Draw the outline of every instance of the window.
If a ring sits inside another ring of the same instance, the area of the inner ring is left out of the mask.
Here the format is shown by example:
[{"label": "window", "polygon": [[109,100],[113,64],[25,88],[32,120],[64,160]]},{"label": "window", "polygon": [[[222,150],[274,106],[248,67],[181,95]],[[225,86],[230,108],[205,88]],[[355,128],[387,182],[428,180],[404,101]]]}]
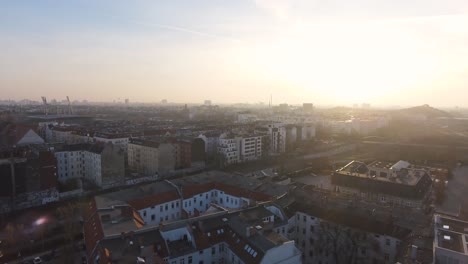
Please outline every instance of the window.
[{"label": "window", "polygon": [[217,248],[213,247],[211,249],[211,254],[214,255],[216,254],[216,249]]},{"label": "window", "polygon": [[188,264],[192,264],[193,260],[193,258],[194,257],[190,256],[188,258]]},{"label": "window", "polygon": [[155,219],[155,215],[153,213],[151,216],[151,220],[154,221]]},{"label": "window", "polygon": [[163,212],[163,206],[161,204],[160,208],[160,212]]},{"label": "window", "polygon": [[310,232],[314,232],[314,226],[312,224],[310,227]]},{"label": "window", "polygon": [[306,222],[306,216],[304,214],[303,218],[303,222]]},{"label": "window", "polygon": [[391,243],[390,239],[387,238],[386,241],[386,245],[389,246],[391,245]]},{"label": "window", "polygon": [[166,212],[168,209],[168,205],[166,203],[165,208]]},{"label": "window", "polygon": [[179,262],[181,264],[185,264],[185,258],[181,258]]},{"label": "window", "polygon": [[143,216],[146,217],[147,215],[146,211],[147,210],[143,211]]},{"label": "window", "polygon": [[171,208],[174,209],[174,202],[171,203]]},{"label": "window", "polygon": [[200,252],[199,250],[199,255],[202,255],[203,254],[203,250],[201,250]]},{"label": "window", "polygon": [[387,253],[384,254],[384,259],[385,261],[389,261],[389,254]]},{"label": "window", "polygon": [[364,257],[366,254],[366,249],[367,248],[363,247],[361,249],[361,253]]}]

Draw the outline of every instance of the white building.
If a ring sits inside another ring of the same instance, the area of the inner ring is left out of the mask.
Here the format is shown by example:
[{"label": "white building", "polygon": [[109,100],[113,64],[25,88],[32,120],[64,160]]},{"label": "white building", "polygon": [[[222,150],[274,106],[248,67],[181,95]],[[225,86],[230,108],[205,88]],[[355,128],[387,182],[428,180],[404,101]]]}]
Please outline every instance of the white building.
[{"label": "white building", "polygon": [[239,148],[240,160],[243,161],[249,161],[261,159],[262,155],[262,136],[258,135],[251,135],[249,136],[242,136],[239,141]]},{"label": "white building", "polygon": [[435,264],[464,264],[468,263],[468,222],[453,218],[440,215],[434,215],[434,248],[433,250],[434,254],[433,258]]},{"label": "white building", "polygon": [[[138,225],[138,216],[124,218],[118,213],[111,214],[107,211],[94,208],[91,204],[88,215],[98,215],[98,217],[85,219],[84,235],[88,251],[87,252],[88,261],[94,261],[128,263],[139,261],[149,264],[158,263],[178,264],[231,263],[248,264],[252,263],[279,264],[296,264],[301,263],[301,253],[296,247],[294,242],[273,231],[277,221],[282,225],[288,222],[279,218],[263,206],[259,206],[230,213],[226,212],[216,213],[191,220],[182,220],[177,222],[161,225],[156,228],[146,228]],[[95,231],[94,226],[104,229],[102,239],[91,239]],[[111,233],[118,225],[123,231],[119,236]],[[103,214],[106,214],[106,224],[101,224]],[[116,211],[120,209],[115,207],[110,210]],[[109,222],[115,222],[114,227]]]},{"label": "white building", "polygon": [[234,137],[230,136],[224,136],[219,139],[218,149],[218,153],[224,158],[224,163],[228,165],[233,164],[239,163],[240,161],[239,144],[239,140]]},{"label": "white building", "polygon": [[61,149],[55,151],[55,156],[57,160],[57,173],[58,181],[65,182],[71,179],[81,179],[89,182],[104,188],[122,184],[124,180],[124,154],[119,148],[112,145],[113,144],[100,145],[78,144],[76,145],[69,145],[65,146]]},{"label": "white building", "polygon": [[129,137],[128,135],[114,134],[116,135],[110,134],[111,135],[103,134],[98,134],[94,136],[95,143],[96,142],[107,143],[111,143],[117,146],[118,146],[122,147],[125,151],[127,150],[127,146],[129,142]]},{"label": "white building", "polygon": [[271,154],[277,154],[284,153],[286,150],[286,125],[282,123],[274,123],[267,126],[268,130],[268,134],[270,145],[270,150]]}]

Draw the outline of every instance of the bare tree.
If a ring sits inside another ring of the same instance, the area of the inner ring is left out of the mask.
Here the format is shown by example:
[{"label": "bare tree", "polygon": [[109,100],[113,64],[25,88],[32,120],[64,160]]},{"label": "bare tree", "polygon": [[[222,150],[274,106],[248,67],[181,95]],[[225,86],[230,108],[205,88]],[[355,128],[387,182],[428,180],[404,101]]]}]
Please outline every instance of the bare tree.
[{"label": "bare tree", "polygon": [[367,259],[366,255],[370,253],[366,252],[372,250],[374,251],[378,249],[373,238],[368,237],[366,233],[344,226],[324,221],[320,223],[320,231],[316,245],[316,250],[334,263],[339,264],[352,264],[363,263]]},{"label": "bare tree", "polygon": [[76,251],[74,247],[75,238],[80,232],[81,225],[78,219],[80,204],[76,203],[69,203],[62,207],[57,208],[57,214],[64,227],[64,231],[63,236],[64,234],[65,243],[61,258],[64,263],[68,263],[73,262],[76,255]]}]

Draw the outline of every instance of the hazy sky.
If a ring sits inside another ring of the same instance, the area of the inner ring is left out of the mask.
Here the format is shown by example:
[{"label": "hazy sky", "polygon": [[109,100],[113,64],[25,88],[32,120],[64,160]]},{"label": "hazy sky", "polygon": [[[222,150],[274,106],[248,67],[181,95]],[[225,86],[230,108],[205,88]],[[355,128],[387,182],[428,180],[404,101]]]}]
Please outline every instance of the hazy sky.
[{"label": "hazy sky", "polygon": [[199,102],[209,98],[215,103],[267,101],[272,93],[274,103],[291,103],[312,102],[318,104],[348,104],[365,102],[390,105],[423,104],[468,106],[468,0],[462,0],[251,0],[166,0],[137,1],[103,0],[74,1],[18,0],[2,0],[0,4],[0,99],[40,99],[40,95],[60,99],[68,95],[74,100],[109,101],[126,98],[132,101],[152,102],[164,99],[174,102]]}]

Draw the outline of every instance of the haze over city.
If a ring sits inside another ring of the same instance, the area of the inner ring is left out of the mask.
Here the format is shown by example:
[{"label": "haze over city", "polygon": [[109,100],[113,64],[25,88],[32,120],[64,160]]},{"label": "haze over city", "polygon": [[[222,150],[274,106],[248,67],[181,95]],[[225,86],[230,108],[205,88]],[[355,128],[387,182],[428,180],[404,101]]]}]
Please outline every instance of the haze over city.
[{"label": "haze over city", "polygon": [[40,96],[63,98],[68,95],[74,99],[96,101],[111,101],[126,97],[135,102],[158,102],[163,99],[180,103],[202,102],[206,97],[218,103],[267,103],[272,93],[274,102],[295,104],[313,100],[316,104],[334,105],[370,102],[374,105],[420,105],[426,103],[437,106],[466,105],[468,76],[468,2],[463,0],[371,1],[367,0],[349,1],[283,1],[279,0],[211,1],[196,1],[2,1],[0,20],[0,48],[2,52],[0,68],[0,90],[2,99],[30,99],[39,100]]},{"label": "haze over city", "polygon": [[21,264],[421,264],[468,264],[468,85],[468,0],[173,0],[169,1],[89,0],[0,0],[0,263]]}]

